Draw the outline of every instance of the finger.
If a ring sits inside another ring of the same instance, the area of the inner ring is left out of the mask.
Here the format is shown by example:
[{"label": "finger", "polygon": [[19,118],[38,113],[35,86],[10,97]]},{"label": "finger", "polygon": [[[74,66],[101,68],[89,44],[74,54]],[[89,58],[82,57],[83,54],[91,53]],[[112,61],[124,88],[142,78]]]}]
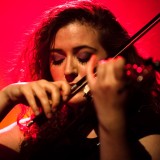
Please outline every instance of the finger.
[{"label": "finger", "polygon": [[[49,102],[51,106],[53,112],[58,108],[56,107],[63,105],[63,102],[66,101],[70,92],[70,85],[66,82],[62,81],[54,82],[50,82],[43,80],[41,80],[42,85],[44,89],[49,95]],[[46,109],[47,111],[47,108]]]},{"label": "finger", "polygon": [[112,82],[114,78],[113,71],[113,65],[114,61],[113,58],[107,58],[109,59],[100,60],[98,64],[97,71],[97,80],[101,82],[106,80],[107,81],[105,82],[110,81]]},{"label": "finger", "polygon": [[46,88],[50,94],[51,98],[51,103],[52,111],[54,112],[56,110],[57,106],[59,106],[61,102],[61,93],[59,92],[61,92],[59,87],[56,85],[52,83],[51,85],[47,86],[46,87]]},{"label": "finger", "polygon": [[87,80],[89,83],[90,84],[94,83],[95,77],[95,73],[94,72],[96,65],[98,61],[97,57],[95,56],[97,55],[92,55],[92,56],[88,64],[87,65],[86,70],[87,68]]},{"label": "finger", "polygon": [[63,81],[59,81],[56,83],[61,91],[62,100],[65,101],[67,100],[69,95],[71,91],[71,87],[67,82]]},{"label": "finger", "polygon": [[45,88],[39,84],[40,82],[38,83],[34,83],[32,84],[32,88],[34,92],[34,94],[36,98],[37,101],[38,99],[37,104],[38,102],[39,101],[42,108],[46,116],[46,117],[51,118],[52,116],[52,112],[51,107],[49,102],[48,91],[47,89],[43,89]]},{"label": "finger", "polygon": [[119,56],[115,59],[114,68],[115,78],[118,80],[123,80],[124,76],[124,71],[125,59]]},{"label": "finger", "polygon": [[32,109],[35,115],[39,115],[40,113],[39,107],[37,105],[35,98],[34,93],[32,89],[27,87],[28,86],[24,85],[20,87],[20,92],[22,93],[26,100],[28,104],[26,105],[29,105]]}]

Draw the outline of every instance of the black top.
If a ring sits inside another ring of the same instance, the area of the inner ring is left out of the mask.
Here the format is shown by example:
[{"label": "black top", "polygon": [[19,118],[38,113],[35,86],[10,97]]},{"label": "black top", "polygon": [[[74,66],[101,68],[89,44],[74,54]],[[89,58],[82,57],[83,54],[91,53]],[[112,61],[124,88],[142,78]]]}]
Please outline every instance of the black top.
[{"label": "black top", "polygon": [[[64,137],[60,143],[54,148],[50,145],[46,146],[44,146],[41,152],[37,154],[34,155],[32,159],[36,160],[37,159],[53,159],[51,158],[52,156],[54,160],[84,160],[98,160],[99,158],[99,142],[98,138],[92,139],[81,138],[81,139],[74,139],[69,138],[69,139]],[[149,160],[150,158],[148,154],[145,150],[140,144],[137,140],[148,135],[155,134],[160,134],[160,115],[156,113],[149,109],[139,111],[134,118],[131,118],[129,124],[129,137],[132,144],[133,142],[134,151],[133,155],[139,155],[137,156],[141,158],[136,158],[136,160]],[[0,145],[0,160],[18,160],[18,154],[12,150],[2,145]]]}]

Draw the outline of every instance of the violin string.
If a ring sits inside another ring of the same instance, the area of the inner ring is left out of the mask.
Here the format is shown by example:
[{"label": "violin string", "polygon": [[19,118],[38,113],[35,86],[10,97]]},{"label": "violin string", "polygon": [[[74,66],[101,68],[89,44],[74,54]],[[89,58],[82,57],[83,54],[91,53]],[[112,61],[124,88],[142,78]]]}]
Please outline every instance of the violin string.
[{"label": "violin string", "polygon": [[120,50],[113,58],[117,57],[119,55],[125,50],[139,39],[147,32],[154,26],[159,22],[160,18],[160,14],[158,14],[151,20],[143,27],[129,39],[129,41],[121,47],[123,49],[120,49]]}]

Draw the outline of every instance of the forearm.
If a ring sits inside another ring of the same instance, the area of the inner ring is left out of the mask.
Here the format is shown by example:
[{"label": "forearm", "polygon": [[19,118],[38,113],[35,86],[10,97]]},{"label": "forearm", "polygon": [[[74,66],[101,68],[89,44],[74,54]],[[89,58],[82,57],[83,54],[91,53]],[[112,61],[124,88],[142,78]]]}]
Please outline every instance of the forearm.
[{"label": "forearm", "polygon": [[10,105],[10,100],[9,99],[6,95],[2,89],[0,92],[0,123],[3,119],[9,112],[13,107],[15,105],[11,104]]},{"label": "forearm", "polygon": [[126,120],[124,114],[111,114],[111,112],[107,118],[106,116],[107,121],[106,126],[100,125],[99,126],[100,145],[100,152],[101,160],[125,160],[130,160],[132,159],[129,144],[127,137],[126,128]]},{"label": "forearm", "polygon": [[112,115],[111,111],[108,117],[106,117],[107,123],[104,124],[106,125],[99,125],[99,129],[100,147],[100,152],[101,160],[142,160],[140,159],[147,160],[151,160],[151,156],[150,153],[147,152],[145,148],[136,138],[129,134],[133,134],[127,129],[129,129],[127,126],[127,121],[124,114],[123,113],[119,114],[118,112],[113,114]]}]

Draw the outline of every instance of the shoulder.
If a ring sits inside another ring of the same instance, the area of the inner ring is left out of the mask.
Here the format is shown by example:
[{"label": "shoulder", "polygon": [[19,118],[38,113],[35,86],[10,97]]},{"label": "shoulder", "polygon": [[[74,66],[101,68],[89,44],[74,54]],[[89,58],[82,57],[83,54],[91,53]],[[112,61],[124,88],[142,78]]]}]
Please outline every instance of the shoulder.
[{"label": "shoulder", "polygon": [[[13,123],[10,125],[0,130],[0,144],[5,146],[9,148],[14,150],[15,151],[19,152],[20,148],[20,145],[24,139],[24,137],[23,133],[19,128],[19,127],[15,121],[14,123]],[[21,121],[24,122],[28,120],[28,118],[24,119]]]},{"label": "shoulder", "polygon": [[144,137],[140,139],[141,144],[144,146],[147,151],[151,156],[153,160],[159,160],[160,154],[160,146],[159,148],[160,144],[160,134],[151,134],[153,135],[149,135]]},{"label": "shoulder", "polygon": [[0,160],[18,160],[19,158],[19,153],[8,147],[1,144],[0,145]]},{"label": "shoulder", "polygon": [[156,112],[149,108],[144,108],[146,109],[141,110],[130,119],[131,121],[130,120],[131,124],[130,122],[130,128],[135,137],[139,138],[138,139],[149,136],[150,135],[160,135],[160,114]]}]

